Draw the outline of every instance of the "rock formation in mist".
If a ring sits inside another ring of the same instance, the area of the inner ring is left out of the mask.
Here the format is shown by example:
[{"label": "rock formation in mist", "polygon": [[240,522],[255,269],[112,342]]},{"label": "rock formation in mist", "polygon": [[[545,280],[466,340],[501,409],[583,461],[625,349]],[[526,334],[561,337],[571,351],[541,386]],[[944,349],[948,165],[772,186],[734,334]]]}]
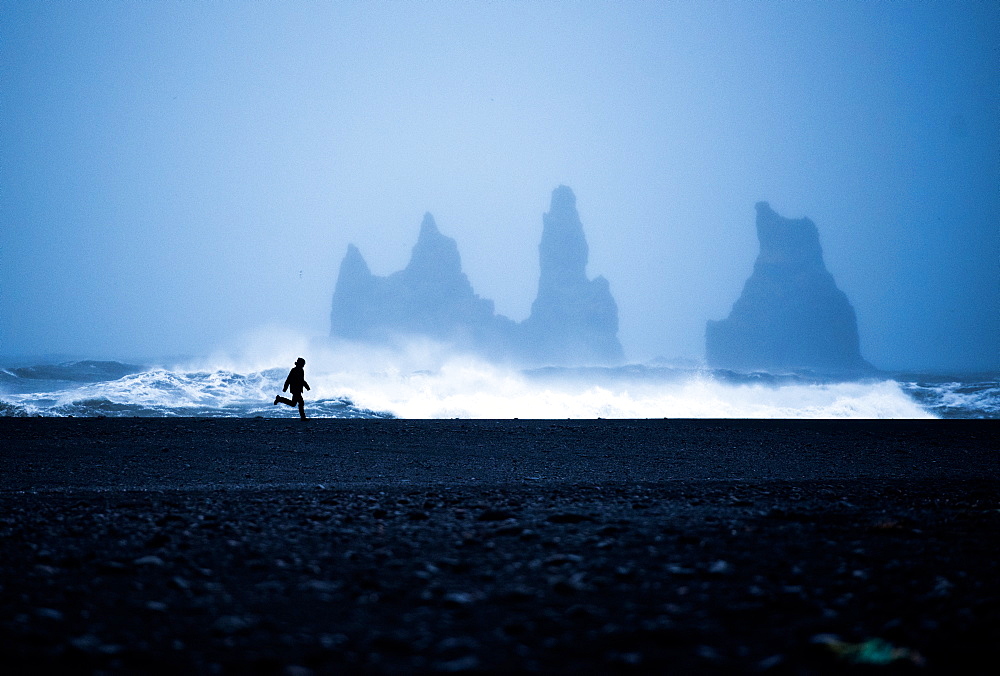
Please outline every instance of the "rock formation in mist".
[{"label": "rock formation in mist", "polygon": [[586,365],[622,362],[623,352],[617,337],[617,307],[604,277],[588,280],[585,273],[588,251],[571,189],[561,186],[554,191],[550,212],[544,215],[540,259],[539,291],[529,318],[520,324],[494,312],[493,302],[477,296],[463,271],[455,240],[440,234],[430,213],[425,216],[407,268],[383,278],[372,274],[356,246],[350,245],[341,265],[331,308],[331,336],[377,344],[398,344],[414,337],[427,337],[494,360],[530,365]]},{"label": "rock formation in mist", "polygon": [[502,354],[514,322],[494,313],[493,302],[476,296],[467,277],[462,271],[460,257],[455,240],[440,233],[430,213],[424,216],[419,235],[407,267],[386,277],[373,276],[356,246],[350,245],[340,268],[331,310],[331,335],[363,342],[386,344],[416,336],[427,337],[490,356]]},{"label": "rock formation in mist", "polygon": [[852,372],[873,370],[861,356],[855,313],[845,294],[839,289],[824,263],[817,228],[809,218],[794,220],[781,217],[764,201],[756,205],[757,215],[756,224],[760,249],[753,272],[727,318],[720,321],[709,321],[706,328],[706,356],[709,366],[745,371],[761,370],[766,371],[807,369],[829,372]]},{"label": "rock formation in mist", "polygon": [[586,272],[589,251],[577,210],[575,197],[570,187],[560,186],[552,192],[550,211],[543,216],[543,231],[539,249],[540,273],[537,297],[532,305],[530,316],[520,325],[520,340],[524,350],[540,363],[563,365],[581,365],[619,363],[625,359],[618,337],[618,309],[605,278],[587,279]]}]

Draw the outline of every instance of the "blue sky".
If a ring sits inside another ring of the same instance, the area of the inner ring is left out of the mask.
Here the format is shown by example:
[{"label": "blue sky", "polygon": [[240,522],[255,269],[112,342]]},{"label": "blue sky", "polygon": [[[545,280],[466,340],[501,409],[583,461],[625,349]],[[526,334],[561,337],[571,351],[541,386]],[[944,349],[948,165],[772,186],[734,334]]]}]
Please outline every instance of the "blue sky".
[{"label": "blue sky", "polygon": [[426,210],[457,243],[474,290],[516,321],[527,316],[537,283],[537,246],[551,190],[561,183],[573,187],[590,246],[589,274],[607,276],[619,305],[622,343],[631,359],[703,355],[705,320],[726,317],[756,257],[753,203],[765,199],[785,217],[809,216],[818,225],[828,267],[857,310],[863,355],[880,368],[972,369],[1000,366],[1000,4],[992,2],[285,2],[12,2],[0,1],[0,355],[64,353],[125,358],[207,353],[264,326],[324,336],[337,269],[349,242],[357,245],[376,274],[403,268]]}]

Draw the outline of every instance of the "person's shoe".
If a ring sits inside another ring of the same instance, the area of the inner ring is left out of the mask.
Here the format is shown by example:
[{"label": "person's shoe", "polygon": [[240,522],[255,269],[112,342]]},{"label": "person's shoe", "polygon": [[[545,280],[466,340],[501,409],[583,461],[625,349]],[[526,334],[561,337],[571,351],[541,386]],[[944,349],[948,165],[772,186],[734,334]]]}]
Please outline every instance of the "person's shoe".
[{"label": "person's shoe", "polygon": [[276,405],[279,403],[280,395],[276,395],[272,405]]}]

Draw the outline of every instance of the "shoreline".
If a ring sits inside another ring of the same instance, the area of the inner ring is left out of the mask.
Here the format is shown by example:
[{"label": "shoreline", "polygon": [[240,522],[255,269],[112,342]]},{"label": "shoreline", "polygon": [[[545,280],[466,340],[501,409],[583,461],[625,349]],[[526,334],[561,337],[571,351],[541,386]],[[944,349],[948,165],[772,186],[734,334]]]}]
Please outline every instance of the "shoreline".
[{"label": "shoreline", "polygon": [[298,419],[130,418],[0,418],[0,433],[6,449],[0,456],[0,491],[53,488],[121,488],[249,485],[322,484],[331,487],[372,483],[452,483],[482,485],[531,481],[562,482],[720,480],[891,478],[1000,478],[1000,422],[989,420],[515,420]]}]

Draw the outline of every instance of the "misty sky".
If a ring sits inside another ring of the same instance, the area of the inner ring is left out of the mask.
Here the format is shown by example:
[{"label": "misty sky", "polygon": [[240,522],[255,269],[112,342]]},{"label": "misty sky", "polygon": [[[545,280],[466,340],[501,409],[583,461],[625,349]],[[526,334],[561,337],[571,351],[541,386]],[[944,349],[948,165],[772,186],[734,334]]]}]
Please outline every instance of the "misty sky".
[{"label": "misty sky", "polygon": [[754,202],[766,199],[783,217],[809,216],[819,228],[827,266],[856,309],[863,356],[880,368],[968,369],[1000,366],[1000,3],[994,2],[116,2],[0,2],[0,356],[55,353],[92,357],[139,358],[208,353],[252,332],[278,327],[311,336],[326,335],[336,272],[349,242],[357,245],[376,275],[404,267],[426,211],[456,241],[473,288],[515,321],[526,318],[536,291],[542,215],[556,185],[572,187],[590,246],[589,275],[605,275],[619,306],[622,343],[630,360],[703,356],[705,320],[725,318],[750,273],[757,250]]}]

